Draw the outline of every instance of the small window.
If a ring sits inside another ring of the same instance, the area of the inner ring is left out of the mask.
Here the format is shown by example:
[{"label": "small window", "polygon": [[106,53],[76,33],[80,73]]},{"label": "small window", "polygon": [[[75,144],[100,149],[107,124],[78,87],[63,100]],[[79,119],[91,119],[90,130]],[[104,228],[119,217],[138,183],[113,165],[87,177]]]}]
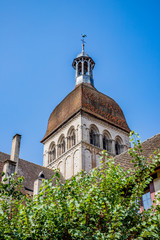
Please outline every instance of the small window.
[{"label": "small window", "polygon": [[146,210],[151,207],[152,203],[151,200],[151,196],[149,190],[144,194],[142,196],[143,206],[145,210]]}]

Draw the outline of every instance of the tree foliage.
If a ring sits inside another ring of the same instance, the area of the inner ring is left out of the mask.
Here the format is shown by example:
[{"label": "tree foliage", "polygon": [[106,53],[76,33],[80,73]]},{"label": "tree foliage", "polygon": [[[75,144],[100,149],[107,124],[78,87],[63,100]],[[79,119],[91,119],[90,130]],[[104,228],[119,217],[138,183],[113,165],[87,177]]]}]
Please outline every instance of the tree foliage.
[{"label": "tree foliage", "polygon": [[[131,139],[136,136],[136,140],[133,144],[133,148],[129,150],[134,165],[133,169],[124,170],[121,166],[116,164],[113,160],[107,157],[107,161],[102,160],[101,166],[97,169],[93,169],[90,173],[82,172],[63,183],[61,182],[59,173],[55,172],[52,179],[43,181],[38,195],[32,198],[21,193],[21,185],[24,183],[22,178],[11,176],[2,183],[0,183],[0,239],[12,239],[21,240],[40,239],[47,240],[52,239],[67,240],[90,239],[94,240],[103,239],[118,239],[123,240],[140,239],[159,239],[160,233],[160,207],[157,203],[160,198],[158,195],[154,205],[149,209],[140,213],[140,199],[145,189],[152,180],[151,174],[153,173],[155,168],[160,162],[160,154],[158,151],[151,157],[149,162],[143,155],[141,143],[137,136],[132,131]],[[56,179],[56,185],[52,184],[53,179]],[[107,154],[103,151],[102,158]]]}]

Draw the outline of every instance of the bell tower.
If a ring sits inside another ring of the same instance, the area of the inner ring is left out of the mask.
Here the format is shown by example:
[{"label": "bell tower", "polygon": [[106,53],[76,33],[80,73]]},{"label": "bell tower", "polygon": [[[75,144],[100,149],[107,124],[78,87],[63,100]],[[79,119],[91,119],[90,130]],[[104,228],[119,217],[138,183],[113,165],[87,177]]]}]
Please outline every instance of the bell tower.
[{"label": "bell tower", "polygon": [[84,39],[86,36],[87,35],[82,35],[82,51],[73,61],[72,65],[76,72],[75,73],[75,85],[78,85],[82,83],[88,83],[94,86],[93,73],[93,69],[95,65],[95,63],[91,57],[86,53],[84,49],[85,45],[85,43]]},{"label": "bell tower", "polygon": [[93,60],[85,51],[85,44],[84,39],[86,35],[82,35],[82,51],[73,61],[72,65],[75,70],[75,83],[76,87],[57,105],[49,117],[47,129],[44,137],[41,142],[44,144],[43,166],[53,169],[59,169],[65,179],[69,179],[74,175],[75,175],[82,170],[88,171],[100,165],[101,160],[100,156],[103,149],[104,149],[108,152],[110,156],[114,156],[120,154],[130,147],[129,138],[128,138],[130,130],[125,119],[125,117],[119,105],[111,98],[97,90],[94,86],[93,71],[95,64]]}]

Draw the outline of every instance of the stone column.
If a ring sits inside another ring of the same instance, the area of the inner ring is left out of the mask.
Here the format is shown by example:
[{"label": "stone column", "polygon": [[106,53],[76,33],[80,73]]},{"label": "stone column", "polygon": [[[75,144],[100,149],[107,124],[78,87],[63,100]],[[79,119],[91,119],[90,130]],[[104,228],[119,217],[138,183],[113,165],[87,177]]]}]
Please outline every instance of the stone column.
[{"label": "stone column", "polygon": [[91,143],[90,142],[89,129],[90,128],[86,128],[87,135],[86,133],[87,137],[87,143]]},{"label": "stone column", "polygon": [[99,134],[99,138],[100,148],[103,149],[103,135],[101,134]]},{"label": "stone column", "polygon": [[76,144],[77,144],[79,139],[78,138],[78,126],[75,131],[76,133],[75,132],[76,138]]},{"label": "stone column", "polygon": [[116,155],[115,148],[115,140],[112,139],[112,154]]}]

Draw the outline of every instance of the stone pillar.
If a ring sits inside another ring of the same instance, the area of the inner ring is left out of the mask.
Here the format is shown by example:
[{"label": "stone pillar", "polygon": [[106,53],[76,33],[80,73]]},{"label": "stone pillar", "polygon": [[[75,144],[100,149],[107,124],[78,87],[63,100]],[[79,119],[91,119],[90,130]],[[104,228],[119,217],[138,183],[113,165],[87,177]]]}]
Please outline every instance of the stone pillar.
[{"label": "stone pillar", "polygon": [[115,140],[112,140],[112,154],[116,155],[115,146]]},{"label": "stone pillar", "polygon": [[87,143],[90,143],[90,137],[89,132],[89,128],[86,128],[87,134]]},{"label": "stone pillar", "polygon": [[75,130],[76,140],[76,144],[77,144],[79,139],[78,138],[78,126]]},{"label": "stone pillar", "polygon": [[13,137],[12,144],[11,153],[10,160],[17,162],[19,158],[20,145],[21,139],[21,135],[17,134]]},{"label": "stone pillar", "polygon": [[101,134],[99,134],[99,139],[100,143],[99,141],[100,145],[100,148],[103,149],[103,135]]}]

